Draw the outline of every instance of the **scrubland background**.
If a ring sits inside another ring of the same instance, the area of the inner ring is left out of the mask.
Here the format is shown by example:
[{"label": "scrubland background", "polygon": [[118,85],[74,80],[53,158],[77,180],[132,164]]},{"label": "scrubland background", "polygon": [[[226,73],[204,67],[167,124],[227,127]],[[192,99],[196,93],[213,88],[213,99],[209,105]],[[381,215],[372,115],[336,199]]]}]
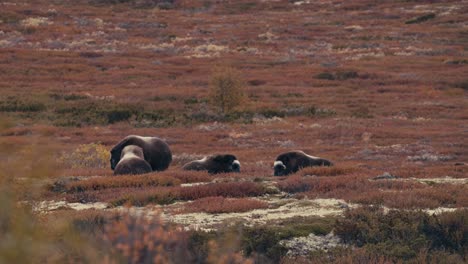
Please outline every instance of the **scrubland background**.
[{"label": "scrubland background", "polygon": [[[330,1],[242,0],[236,1],[80,0],[41,0],[33,1],[0,1],[0,165],[0,263],[56,262],[255,263],[462,263],[467,261],[468,219],[467,159],[468,113],[468,1]],[[127,134],[163,137],[169,144],[175,157],[169,171],[141,176],[113,177],[109,165],[109,149]],[[272,177],[272,163],[278,154],[295,148],[334,161],[334,168],[308,168],[288,177]],[[184,163],[211,153],[234,153],[242,163],[242,173],[211,176],[201,172],[184,172],[180,168]],[[234,106],[221,110],[211,94],[220,74],[242,88],[243,96]],[[385,172],[388,179],[372,180]],[[293,239],[304,239],[304,248]]]}]

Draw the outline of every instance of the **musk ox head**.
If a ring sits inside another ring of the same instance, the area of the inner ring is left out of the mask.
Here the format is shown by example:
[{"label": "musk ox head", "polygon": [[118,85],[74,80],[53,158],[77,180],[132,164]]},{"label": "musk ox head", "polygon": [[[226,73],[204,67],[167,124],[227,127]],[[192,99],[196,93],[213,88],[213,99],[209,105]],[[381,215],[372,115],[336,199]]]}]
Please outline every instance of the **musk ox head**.
[{"label": "musk ox head", "polygon": [[282,161],[277,160],[277,161],[274,162],[274,176],[283,176],[287,174],[286,167]]},{"label": "musk ox head", "polygon": [[114,170],[120,160],[121,154],[121,152],[114,149],[113,149],[110,151],[111,155],[110,161],[111,169]]},{"label": "musk ox head", "polygon": [[[215,167],[220,171],[225,172],[240,172],[240,164],[239,160],[237,160],[236,156],[229,154],[225,154],[223,155],[215,155],[213,158],[213,162],[217,163]],[[216,173],[219,171],[214,171],[212,172]]]}]

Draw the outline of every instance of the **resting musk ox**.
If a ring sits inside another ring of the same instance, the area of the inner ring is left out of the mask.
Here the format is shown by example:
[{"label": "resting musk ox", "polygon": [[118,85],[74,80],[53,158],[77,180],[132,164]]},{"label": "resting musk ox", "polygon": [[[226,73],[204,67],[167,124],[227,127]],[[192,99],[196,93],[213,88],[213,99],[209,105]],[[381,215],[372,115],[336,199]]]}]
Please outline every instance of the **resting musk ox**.
[{"label": "resting musk ox", "polygon": [[317,157],[311,156],[307,154],[302,151],[292,151],[290,152],[283,153],[279,155],[274,163],[274,176],[282,176],[297,172],[299,170],[305,167],[316,166],[329,166],[334,165],[330,161]]},{"label": "resting musk ox", "polygon": [[228,154],[218,154],[209,156],[199,160],[192,161],[184,165],[183,168],[185,170],[195,170],[200,171],[205,170],[209,172],[207,173],[214,174],[219,173],[240,172],[240,163],[234,155]]},{"label": "resting musk ox", "polygon": [[144,159],[144,155],[143,150],[141,147],[134,145],[125,146],[121,152],[121,156],[120,160],[116,166],[114,170],[114,175],[131,174],[141,174],[148,173],[152,171],[150,164]]},{"label": "resting musk ox", "polygon": [[144,137],[133,135],[131,135],[126,137],[115,146],[111,149],[111,157],[110,161],[111,165],[111,169],[114,170],[121,158],[121,153],[124,148],[129,145],[133,145],[137,146],[141,148],[143,152],[144,158],[150,165],[153,171],[162,171],[167,169],[172,160],[172,154],[168,144],[159,138],[155,137]]}]

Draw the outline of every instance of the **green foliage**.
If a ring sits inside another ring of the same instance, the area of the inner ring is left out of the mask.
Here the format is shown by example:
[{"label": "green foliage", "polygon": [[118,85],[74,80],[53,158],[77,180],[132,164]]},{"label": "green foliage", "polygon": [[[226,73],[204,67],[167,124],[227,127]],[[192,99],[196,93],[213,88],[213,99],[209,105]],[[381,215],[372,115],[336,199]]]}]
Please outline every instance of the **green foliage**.
[{"label": "green foliage", "polygon": [[100,102],[96,101],[85,101],[87,102],[82,102],[71,104],[70,103],[58,106],[55,111],[56,116],[55,119],[55,124],[61,126],[72,126],[91,125],[99,124],[104,125],[129,120],[132,115],[138,114],[141,110],[133,105],[121,104],[105,101]]},{"label": "green foliage", "polygon": [[0,102],[0,112],[39,112],[44,111],[46,110],[46,106],[43,102],[35,100],[26,100],[14,97],[9,97],[2,99]]},{"label": "green foliage", "polygon": [[455,87],[460,88],[466,91],[468,91],[468,80],[466,81],[460,82],[455,84]]},{"label": "green foliage", "polygon": [[293,237],[298,237],[307,236],[312,233],[318,235],[324,235],[329,233],[332,229],[335,218],[307,218],[303,219],[299,218],[297,219],[291,219],[279,225],[274,225],[250,227],[246,227],[242,235],[242,246],[245,254],[248,256],[254,253],[264,255],[277,263],[284,255],[288,250],[278,243],[282,240],[289,239]]},{"label": "green foliage", "polygon": [[407,24],[412,24],[421,23],[435,18],[436,16],[437,15],[433,13],[429,13],[409,20],[404,23]]},{"label": "green foliage", "polygon": [[221,68],[217,68],[212,76],[211,81],[211,85],[209,97],[211,104],[219,108],[222,113],[224,114],[232,112],[235,108],[242,104],[245,99],[244,86],[245,86],[244,82],[241,77],[239,72],[233,68],[229,67],[223,67]]},{"label": "green foliage", "polygon": [[369,207],[347,211],[344,218],[337,221],[335,228],[335,233],[342,238],[344,242],[350,243],[359,247],[363,247],[370,252],[374,252],[384,256],[389,257],[395,260],[411,260],[416,258],[420,252],[426,249],[435,250],[444,250],[452,254],[457,254],[465,259],[468,251],[468,210],[462,210],[452,213],[444,213],[439,216],[433,215],[429,215],[423,211],[416,212],[392,210],[385,214],[382,209]]},{"label": "green foliage", "polygon": [[49,97],[55,100],[76,101],[74,100],[83,100],[88,98],[89,97],[85,95],[75,94],[69,94],[61,95],[63,94],[51,93],[53,94],[49,94]]},{"label": "green foliage", "polygon": [[327,72],[322,72],[324,73],[320,73],[315,76],[315,78],[319,79],[330,80],[335,80],[335,76],[331,73]]},{"label": "green foliage", "polygon": [[330,80],[345,80],[357,78],[359,77],[358,73],[355,71],[339,71],[335,73],[325,72],[321,73],[316,75],[315,78],[319,79]]}]

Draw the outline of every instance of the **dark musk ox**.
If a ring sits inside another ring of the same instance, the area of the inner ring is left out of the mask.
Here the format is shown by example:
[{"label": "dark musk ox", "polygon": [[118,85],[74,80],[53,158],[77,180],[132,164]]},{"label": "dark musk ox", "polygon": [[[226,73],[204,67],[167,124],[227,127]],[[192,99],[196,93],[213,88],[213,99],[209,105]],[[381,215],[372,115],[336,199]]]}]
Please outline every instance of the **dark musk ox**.
[{"label": "dark musk ox", "polygon": [[234,155],[228,154],[217,154],[210,156],[206,157],[200,160],[191,161],[183,166],[183,170],[187,170],[206,171],[211,174],[224,173],[236,172],[240,172],[240,163]]},{"label": "dark musk ox", "polygon": [[114,175],[131,174],[142,174],[152,172],[152,168],[148,162],[144,159],[144,155],[143,150],[141,147],[134,145],[129,145],[122,148],[120,160],[116,166],[114,170]]},{"label": "dark musk ox", "polygon": [[307,154],[302,151],[292,151],[290,152],[283,153],[279,155],[274,163],[274,176],[283,176],[291,174],[296,172],[305,167],[318,166],[332,166],[333,164],[328,160],[317,157],[311,156]]},{"label": "dark musk ox", "polygon": [[144,158],[150,165],[153,171],[161,171],[166,170],[169,166],[172,160],[172,154],[168,144],[161,139],[156,137],[146,137],[131,135],[126,137],[113,147],[111,151],[111,157],[110,161],[111,165],[111,169],[114,170],[120,160],[122,151],[125,147],[129,145],[133,145],[137,146],[141,148],[143,152]]}]

